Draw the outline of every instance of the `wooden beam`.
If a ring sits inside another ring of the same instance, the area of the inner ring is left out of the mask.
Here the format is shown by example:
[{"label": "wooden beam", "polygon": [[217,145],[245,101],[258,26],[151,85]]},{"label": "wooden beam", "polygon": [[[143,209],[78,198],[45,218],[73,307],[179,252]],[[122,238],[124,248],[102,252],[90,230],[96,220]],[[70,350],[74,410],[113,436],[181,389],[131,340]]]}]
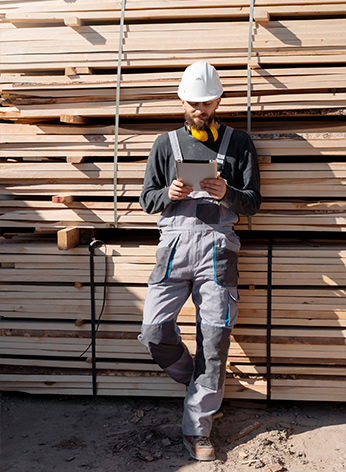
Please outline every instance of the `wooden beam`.
[{"label": "wooden beam", "polygon": [[78,75],[89,75],[93,74],[93,69],[89,67],[85,66],[86,67],[76,67],[76,71]]},{"label": "wooden beam", "polygon": [[83,22],[80,17],[74,16],[64,17],[64,23],[65,25],[73,28],[82,26]]},{"label": "wooden beam", "polygon": [[66,158],[66,162],[72,164],[78,164],[83,163],[86,157],[85,155],[79,156],[81,155],[67,155]]},{"label": "wooden beam", "polygon": [[57,195],[52,197],[52,203],[69,204],[73,202],[74,198],[73,196],[69,195],[70,196],[66,196],[60,195],[62,196]]},{"label": "wooden beam", "polygon": [[77,75],[77,71],[75,67],[67,66],[65,69],[65,76],[70,77],[68,76],[73,76]]},{"label": "wooden beam", "polygon": [[260,8],[255,8],[254,11],[254,20],[259,23],[263,24],[264,23],[268,23],[270,20],[270,14],[268,10]]},{"label": "wooden beam", "polygon": [[83,125],[88,124],[90,123],[90,119],[84,116],[75,115],[65,114],[61,114],[60,117],[60,121],[62,122],[74,124],[79,124]]},{"label": "wooden beam", "polygon": [[260,69],[261,67],[258,60],[259,59],[258,56],[254,56],[253,58],[252,56],[248,63],[250,68],[253,69]]},{"label": "wooden beam", "polygon": [[79,245],[79,228],[78,228],[72,227],[74,228],[69,228],[63,229],[57,232],[57,241],[58,249],[66,251]]}]

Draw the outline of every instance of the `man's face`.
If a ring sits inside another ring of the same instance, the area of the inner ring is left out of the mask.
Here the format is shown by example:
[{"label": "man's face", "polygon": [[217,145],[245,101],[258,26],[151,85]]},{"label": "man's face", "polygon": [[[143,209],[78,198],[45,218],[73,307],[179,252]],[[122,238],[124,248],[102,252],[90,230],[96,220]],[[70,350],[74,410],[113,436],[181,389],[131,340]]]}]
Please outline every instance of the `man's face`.
[{"label": "man's face", "polygon": [[204,102],[190,102],[182,100],[182,104],[184,109],[185,115],[185,120],[189,126],[194,128],[198,130],[205,130],[212,123],[215,118],[215,112],[219,105],[221,98],[212,101]]}]

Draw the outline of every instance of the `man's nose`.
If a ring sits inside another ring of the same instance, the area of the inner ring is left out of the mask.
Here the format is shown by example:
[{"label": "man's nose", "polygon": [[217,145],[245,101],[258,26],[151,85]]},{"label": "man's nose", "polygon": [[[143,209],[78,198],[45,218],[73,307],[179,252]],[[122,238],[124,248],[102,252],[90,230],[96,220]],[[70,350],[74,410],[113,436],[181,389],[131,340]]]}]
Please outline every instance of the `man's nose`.
[{"label": "man's nose", "polygon": [[199,114],[203,114],[205,111],[205,107],[202,101],[201,103],[197,103],[195,107],[197,113],[198,112]]}]

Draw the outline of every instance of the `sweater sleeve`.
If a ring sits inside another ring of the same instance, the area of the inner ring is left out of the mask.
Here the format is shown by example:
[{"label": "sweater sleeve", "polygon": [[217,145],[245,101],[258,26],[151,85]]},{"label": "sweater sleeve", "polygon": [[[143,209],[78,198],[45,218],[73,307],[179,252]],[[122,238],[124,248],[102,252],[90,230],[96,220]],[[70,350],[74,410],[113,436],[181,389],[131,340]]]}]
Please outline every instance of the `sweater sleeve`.
[{"label": "sweater sleeve", "polygon": [[172,202],[168,196],[168,189],[174,177],[175,169],[170,163],[169,155],[171,152],[167,138],[165,135],[161,135],[155,141],[148,158],[145,174],[143,189],[141,193],[139,202],[145,212],[151,214],[161,212]]},{"label": "sweater sleeve", "polygon": [[259,210],[262,198],[260,192],[260,175],[256,149],[250,137],[246,133],[242,132],[242,139],[237,140],[238,144],[236,148],[235,164],[232,170],[233,178],[229,179],[227,169],[227,163],[221,175],[227,182],[227,188],[226,193],[220,203],[230,210],[236,213],[248,216],[253,215]]}]

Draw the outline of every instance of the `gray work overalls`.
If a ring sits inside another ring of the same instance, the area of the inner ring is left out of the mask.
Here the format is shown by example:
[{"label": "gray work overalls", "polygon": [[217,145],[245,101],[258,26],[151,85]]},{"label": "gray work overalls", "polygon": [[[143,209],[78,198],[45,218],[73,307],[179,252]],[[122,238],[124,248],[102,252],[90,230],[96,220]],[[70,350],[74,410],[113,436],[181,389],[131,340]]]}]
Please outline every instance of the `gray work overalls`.
[{"label": "gray work overalls", "polygon": [[[232,229],[239,217],[205,192],[193,192],[190,196],[169,205],[160,216],[158,223],[161,235],[156,254],[156,264],[148,280],[148,292],[144,307],[143,322],[141,333],[138,338],[147,348],[152,357],[169,376],[178,382],[189,384],[184,405],[183,430],[184,435],[209,436],[212,424],[212,414],[218,410],[222,402],[224,391],[225,370],[230,342],[230,335],[237,318],[237,293],[238,271],[237,260],[240,246],[239,239]],[[196,309],[197,332],[196,337],[197,348],[194,360],[181,339],[179,329],[176,323],[177,316],[191,293]],[[226,127],[217,158],[219,172],[222,168],[233,129]],[[176,133],[172,131],[169,135],[175,159],[179,161],[182,157]]]}]

